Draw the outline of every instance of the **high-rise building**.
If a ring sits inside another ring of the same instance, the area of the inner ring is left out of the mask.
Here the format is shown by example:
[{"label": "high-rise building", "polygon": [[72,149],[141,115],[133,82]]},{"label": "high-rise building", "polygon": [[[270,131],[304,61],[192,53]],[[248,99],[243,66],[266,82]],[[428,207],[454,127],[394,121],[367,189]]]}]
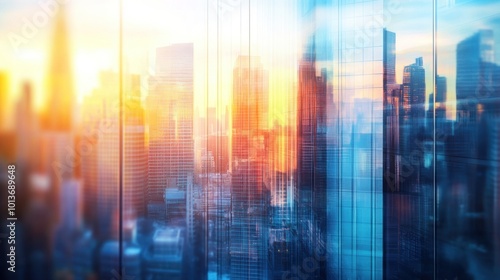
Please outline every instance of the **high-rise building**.
[{"label": "high-rise building", "polygon": [[296,245],[291,242],[291,229],[288,227],[282,227],[276,228],[272,227],[269,231],[269,279],[286,279],[286,275],[291,271],[292,261],[292,246]]},{"label": "high-rise building", "polygon": [[23,85],[21,96],[18,102],[16,110],[15,123],[17,135],[17,150],[15,151],[16,157],[16,162],[21,165],[30,165],[34,168],[39,160],[35,152],[36,148],[36,138],[35,136],[38,128],[35,115],[32,109],[33,99],[32,87],[28,82]]},{"label": "high-rise building", "polygon": [[117,74],[109,71],[100,72],[100,85],[91,95],[85,98],[82,108],[83,117],[82,122],[83,131],[82,138],[86,140],[88,150],[82,152],[82,177],[84,184],[84,212],[86,222],[91,226],[98,240],[105,240],[118,233],[118,228],[114,227],[112,217],[118,215],[119,173],[119,116],[118,103],[119,91]]},{"label": "high-rise building", "polygon": [[446,77],[437,75],[436,78],[436,92],[435,102],[438,103],[440,104],[438,105],[445,105],[445,104],[447,100],[447,81]]},{"label": "high-rise building", "polygon": [[226,173],[229,169],[229,138],[226,134],[222,135],[213,135],[207,136],[207,151],[212,155],[214,162],[214,172],[219,173]]},{"label": "high-rise building", "polygon": [[[100,72],[100,85],[93,93],[84,100],[81,137],[82,175],[85,188],[84,199],[84,214],[86,222],[91,225],[97,238],[108,238],[118,233],[116,226],[118,213],[119,179],[119,99],[118,74],[110,71]],[[123,157],[124,165],[123,192],[124,218],[128,220],[145,215],[146,208],[145,201],[145,193],[147,181],[147,159],[145,137],[145,129],[144,110],[137,95],[137,75],[126,75],[124,81],[132,81],[123,87],[124,101]]]},{"label": "high-rise building", "polygon": [[396,83],[396,34],[384,28],[383,33],[383,37],[384,35],[383,41],[384,45],[383,46],[383,52],[384,74],[384,85],[391,85]]},{"label": "high-rise building", "polygon": [[[194,172],[193,110],[193,44],[176,44],[170,46],[158,48],[156,52],[156,72],[154,77],[150,77],[149,83],[148,110],[149,133],[148,178],[148,185],[146,202],[148,209],[154,209],[161,208],[160,204],[164,203],[163,197],[167,187],[178,188],[185,191],[188,183]],[[150,213],[147,215],[152,215],[154,211]]]},{"label": "high-rise building", "polygon": [[74,114],[73,116],[74,102],[73,80],[72,73],[71,56],[69,44],[68,31],[66,20],[66,12],[63,10],[57,13],[52,41],[52,47],[49,60],[49,66],[47,78],[47,97],[44,109],[43,122],[43,129],[49,131],[55,131],[66,132],[70,131],[73,126]]},{"label": "high-rise building", "polygon": [[489,165],[491,143],[487,135],[492,132],[489,127],[498,115],[498,103],[495,88],[498,84],[495,78],[498,67],[494,62],[494,35],[492,30],[481,30],[458,43],[456,51],[456,68],[457,128],[447,148],[447,156],[457,160],[449,161],[449,165],[451,185],[459,184],[465,189],[460,198],[465,201],[466,216],[462,221],[463,228],[457,230],[470,241],[482,244],[487,240],[484,224],[484,197],[486,181],[485,173]]},{"label": "high-rise building", "polygon": [[231,193],[231,212],[232,218],[230,228],[231,279],[264,279],[267,275],[267,211],[269,194],[264,183],[265,153],[265,131],[267,127],[268,98],[267,85],[267,79],[259,57],[238,56],[233,73],[232,113],[231,168],[232,172]]},{"label": "high-rise building", "polygon": [[75,280],[85,280],[92,277],[95,277],[96,273],[94,268],[95,256],[97,244],[96,240],[94,239],[90,230],[88,230],[83,232],[77,241],[73,243],[74,249],[74,256],[72,260],[72,269],[73,275]]},{"label": "high-rise building", "polygon": [[446,126],[446,105],[447,85],[447,81],[446,77],[437,75],[436,78],[436,94],[432,93],[429,96],[429,100],[428,102],[429,106],[427,116],[426,131],[432,131],[434,128],[434,114],[435,118],[436,130],[440,133],[445,133]]},{"label": "high-rise building", "polygon": [[156,230],[153,237],[152,243],[143,254],[143,262],[144,272],[143,270],[144,279],[185,279],[184,276],[183,264],[184,240],[182,232],[182,229],[175,227],[167,227]]},{"label": "high-rise building", "polygon": [[123,274],[119,270],[119,260],[120,246],[118,241],[108,241],[103,243],[100,249],[99,248],[98,261],[99,265],[98,270],[98,279],[112,279]]},{"label": "high-rise building", "polygon": [[457,109],[457,120],[466,122],[471,121],[476,121],[476,106],[492,96],[494,89],[493,84],[494,58],[494,35],[492,30],[480,30],[480,31],[458,43],[456,54],[456,87]]},{"label": "high-rise building", "polygon": [[[488,174],[488,180],[485,192],[485,224],[490,225],[489,228],[487,237],[489,246],[495,270],[493,271],[493,275],[500,273],[500,165],[498,161],[493,161],[490,168],[491,168]],[[491,138],[492,142],[490,150],[491,158],[496,159],[500,158],[500,121],[497,120],[493,122]]]},{"label": "high-rise building", "polygon": [[384,189],[395,190],[399,189],[399,170],[400,166],[399,143],[399,131],[400,85],[396,83],[395,77],[396,59],[396,33],[384,29],[383,52],[384,82],[384,169]]},{"label": "high-rise building", "polygon": [[402,108],[401,116],[404,124],[412,123],[412,125],[417,126],[424,120],[425,114],[425,70],[423,67],[423,58],[420,57],[415,60],[415,63],[404,67],[403,80],[401,96],[401,110]]},{"label": "high-rise building", "polygon": [[81,236],[82,222],[82,205],[81,200],[83,191],[81,190],[82,183],[76,180],[64,181],[61,186],[60,200],[61,210],[61,219],[55,232],[54,251],[55,271],[62,271],[71,267],[75,257],[75,244]]},{"label": "high-rise building", "polygon": [[[428,143],[424,141],[425,132],[424,127],[427,125],[431,132],[434,127],[429,127],[429,120],[425,114],[425,98],[426,94],[425,71],[422,58],[417,58],[415,63],[404,67],[402,85],[388,83],[388,79],[384,79],[384,173],[383,182],[384,186],[383,201],[383,241],[384,277],[391,279],[422,277],[430,277],[429,273],[432,257],[429,250],[431,246],[429,219],[431,215],[432,190],[430,186],[424,185],[426,173],[430,168],[425,169],[423,162],[407,163],[411,152],[415,153],[417,146],[422,148],[417,152],[428,153]],[[395,51],[395,35],[390,36],[386,35],[384,39],[384,70],[395,67],[386,64],[395,63],[390,57],[389,50]],[[431,108],[435,104],[430,102]]]},{"label": "high-rise building", "polygon": [[[404,158],[411,153],[415,146],[415,141],[422,141],[425,131],[425,101],[426,95],[425,72],[423,65],[423,58],[420,57],[415,59],[415,63],[405,66],[403,73],[403,82],[401,86],[400,96],[399,129],[399,147],[400,153]],[[420,176],[420,166],[415,166],[415,172],[412,172],[409,176],[405,176],[406,179],[401,184],[400,188],[402,189],[411,187],[411,185],[419,180]]]},{"label": "high-rise building", "polygon": [[56,16],[53,36],[52,41],[48,72],[46,76],[47,83],[46,92],[46,97],[42,119],[42,132],[40,136],[39,146],[40,156],[40,167],[39,171],[49,175],[50,181],[50,188],[48,202],[53,212],[53,224],[57,223],[60,215],[59,198],[61,183],[72,178],[74,174],[74,169],[76,166],[76,158],[69,154],[74,148],[74,134],[72,136],[74,103],[73,80],[72,76],[71,57],[65,11],[61,10]]},{"label": "high-rise building", "polygon": [[[326,69],[323,69],[319,77],[316,73],[316,63],[314,59],[304,58],[299,65],[299,88],[297,96],[297,177],[295,197],[296,229],[300,246],[296,247],[297,253],[296,264],[300,265],[303,260],[312,256],[316,248],[320,248],[326,244],[326,170],[326,146],[327,82]],[[319,265],[323,268],[315,270],[312,274],[316,277],[321,277],[321,273],[325,273],[324,262]]]},{"label": "high-rise building", "polygon": [[[342,24],[332,26],[333,55],[332,78],[326,81],[333,84],[334,102],[335,110],[327,111],[327,117],[334,124],[328,126],[327,151],[327,199],[326,204],[327,226],[326,247],[318,247],[315,259],[319,261],[326,259],[327,277],[334,279],[348,278],[371,279],[383,279],[383,173],[384,97],[383,81],[384,77],[384,34],[382,26],[377,25],[370,29],[367,37],[359,36],[355,22],[368,22],[374,17],[374,11],[384,10],[384,3],[380,0],[373,0],[362,2],[339,2],[337,16]],[[364,67],[371,64],[374,67]]]},{"label": "high-rise building", "polygon": [[146,213],[145,192],[147,189],[147,183],[148,161],[147,150],[145,135],[145,114],[139,99],[129,96],[125,103],[124,114],[124,159],[123,186],[124,194],[123,198],[124,212],[125,219],[131,219],[139,217],[144,217]]}]

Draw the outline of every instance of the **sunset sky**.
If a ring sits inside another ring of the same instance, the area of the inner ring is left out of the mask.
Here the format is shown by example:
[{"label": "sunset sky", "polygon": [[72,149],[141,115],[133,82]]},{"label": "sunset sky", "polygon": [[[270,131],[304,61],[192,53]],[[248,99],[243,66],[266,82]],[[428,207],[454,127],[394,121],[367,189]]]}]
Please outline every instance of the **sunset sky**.
[{"label": "sunset sky", "polygon": [[[240,54],[261,56],[264,67],[269,73],[270,106],[275,109],[274,115],[282,115],[288,110],[286,105],[295,91],[297,64],[300,51],[300,29],[297,23],[297,0],[251,1],[252,5],[249,10],[249,0],[221,0],[217,1],[187,0],[183,1],[169,0],[124,0],[124,63],[126,71],[146,76],[154,74],[154,54],[156,48],[176,43],[193,42],[195,51],[195,106],[202,114],[207,105],[223,108],[230,103],[232,72],[236,58]],[[69,26],[75,83],[75,92],[79,102],[98,85],[98,72],[109,69],[118,71],[119,31],[119,2],[91,0],[84,1],[70,0],[56,2],[47,0],[17,0],[0,3],[0,70],[7,71],[11,79],[11,94],[10,103],[14,101],[21,87],[21,81],[28,80],[34,84],[36,107],[40,108],[44,102],[43,83],[46,70],[54,16],[48,15],[45,23],[43,14],[47,15],[42,4],[52,2],[65,7]],[[500,23],[498,16],[493,16],[499,5],[496,1],[454,1],[444,0],[438,2],[438,64],[439,74],[448,77],[448,100],[454,100],[455,85],[455,48],[457,43],[482,28],[497,28]],[[397,2],[402,8],[386,16],[386,27],[397,34],[397,81],[401,82],[403,67],[412,63],[416,57],[423,56],[427,75],[427,95],[432,91],[432,4],[416,0]],[[34,23],[35,31],[26,35],[26,22]],[[330,20],[330,15],[336,12],[332,9],[325,9],[325,21]],[[500,34],[495,34],[497,54],[500,46]],[[461,11],[468,16],[458,20],[456,16]],[[145,78],[143,95],[147,94],[147,87]],[[456,11],[452,14],[446,11],[452,8]]]}]

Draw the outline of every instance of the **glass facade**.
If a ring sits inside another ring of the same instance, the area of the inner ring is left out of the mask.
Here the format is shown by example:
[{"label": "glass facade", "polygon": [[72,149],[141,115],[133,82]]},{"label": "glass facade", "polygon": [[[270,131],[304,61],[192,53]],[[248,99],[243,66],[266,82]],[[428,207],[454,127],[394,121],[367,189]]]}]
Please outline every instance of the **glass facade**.
[{"label": "glass facade", "polygon": [[97,1],[28,0],[0,4],[0,39],[0,85],[0,239],[1,279],[210,279],[496,279],[500,277],[500,2],[493,0],[410,0],[273,0]]}]

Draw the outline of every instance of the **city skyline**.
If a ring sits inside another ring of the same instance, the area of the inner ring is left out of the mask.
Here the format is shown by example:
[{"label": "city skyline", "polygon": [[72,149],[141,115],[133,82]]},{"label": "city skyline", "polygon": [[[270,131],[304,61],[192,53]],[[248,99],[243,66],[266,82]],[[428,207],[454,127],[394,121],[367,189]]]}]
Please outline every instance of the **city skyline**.
[{"label": "city skyline", "polygon": [[[108,13],[119,6],[109,3],[89,2],[83,7],[79,1],[68,1],[58,5],[59,8],[65,7],[67,13],[72,15],[69,21],[72,33],[70,40],[70,49],[74,57],[73,72],[82,74],[75,77],[75,90],[78,104],[82,103],[84,96],[91,94],[92,89],[98,85],[98,72],[111,69],[118,72],[118,35],[106,36],[100,33],[96,38],[95,27],[99,22],[104,22],[100,27],[110,31],[118,29],[118,24],[112,24],[106,16],[114,16],[118,22],[118,13]],[[34,81],[34,106],[37,111],[41,111],[46,98],[44,76],[40,71],[33,72],[33,69],[47,69],[47,60],[43,55],[50,46],[51,28],[54,17],[47,13],[47,22],[36,27],[33,37],[29,38],[23,35],[24,18],[31,22],[34,15],[45,10],[33,0],[27,0],[13,3],[5,10],[8,19],[12,19],[13,24],[10,29],[0,29],[6,39],[0,42],[0,49],[4,54],[13,56],[2,56],[2,60],[7,61],[10,69],[17,69],[10,75],[13,80],[9,90],[9,103],[13,104],[19,95],[21,82],[28,79]],[[195,40],[182,36],[178,39],[162,36],[149,32],[147,49],[134,47],[131,56],[142,58],[138,61],[126,61],[130,72],[145,76],[152,72],[156,47],[177,43],[193,42],[196,46],[197,71],[195,85],[195,93],[198,98],[202,96],[207,80],[200,77],[209,78],[210,91],[217,92],[217,83],[212,73],[220,72],[214,68],[208,74],[205,70],[207,61],[204,57],[207,47],[212,55],[216,55],[214,46],[206,44],[206,36],[199,37]],[[473,18],[482,19],[483,11],[494,5],[493,1],[477,1],[477,3],[462,3],[455,1],[454,6],[447,6],[443,3],[439,3],[438,8],[442,13],[439,32],[446,32],[445,40],[438,45],[440,53],[450,52],[461,39],[463,33],[472,34],[485,27],[495,28],[496,22],[489,20],[487,25],[480,20],[472,21],[474,25],[461,26],[460,29],[449,25],[453,20],[448,11],[452,8],[461,14],[466,13]],[[397,70],[402,68],[414,60],[415,46],[407,42],[413,42],[416,35],[405,35],[407,30],[415,30],[416,24],[403,21],[404,17],[416,11],[430,11],[430,7],[408,3],[403,8],[391,10],[387,8],[385,12],[389,14],[385,23],[388,28],[400,34],[398,54],[405,58],[398,60]],[[135,23],[139,18],[133,15],[134,11],[142,11],[155,14],[170,5],[177,10],[182,10],[191,3],[175,4],[159,1],[150,1],[147,6],[132,2],[124,7],[131,21]],[[258,48],[265,64],[272,65],[279,61],[283,65],[293,57],[299,47],[298,39],[290,36],[281,41],[286,51],[275,59],[270,56],[263,46]],[[237,36],[229,27],[238,28],[232,22],[240,8],[248,10],[248,3],[242,0],[224,16],[223,20],[224,40]],[[216,36],[214,28],[217,16],[217,9],[211,4],[207,10],[205,6],[195,5],[197,9],[189,8],[199,18],[209,22],[209,35]],[[226,75],[230,75],[231,67],[238,54],[248,53],[228,48],[226,43],[220,46],[225,48],[223,62],[220,67],[225,69]],[[431,30],[418,30],[423,39],[420,44],[429,44],[423,61],[431,61],[431,41],[427,39]],[[442,55],[448,62],[441,75],[454,77],[454,58]],[[290,75],[272,68],[270,80],[271,85],[280,83],[280,77],[284,75],[290,80]],[[230,85],[224,85],[221,89],[225,104],[229,104]],[[278,17],[284,17],[288,26],[298,25],[292,16],[287,16],[285,10]],[[9,38],[14,35],[18,35],[25,39],[17,49]],[[287,10],[294,11],[293,5],[284,5],[281,0],[274,5],[283,5]],[[273,26],[281,27],[276,21],[269,21]],[[89,23],[87,19],[96,17],[99,19]],[[125,34],[126,43],[134,40],[128,40],[128,29]],[[399,70],[396,72],[398,81],[402,78]],[[208,31],[200,28],[195,30],[201,33]],[[454,99],[454,90],[450,90],[450,96]],[[149,22],[155,32],[159,29]],[[496,40],[500,40],[500,34],[495,34]],[[151,21],[160,17],[152,15]],[[143,80],[142,84],[146,88],[147,81]],[[16,62],[12,61],[13,57],[19,58]],[[211,100],[210,105],[219,103]],[[498,45],[495,53],[500,52]],[[273,44],[281,40],[272,40]],[[162,31],[163,35],[170,31]],[[424,26],[431,27],[427,22]],[[449,82],[454,83],[453,77]],[[292,42],[292,46],[285,45]],[[95,14],[91,17],[87,14]]]},{"label": "city skyline", "polygon": [[[10,170],[0,178],[17,189],[0,193],[0,200],[16,202],[16,248],[0,243],[0,248],[16,252],[18,275],[5,268],[15,261],[2,263],[1,279],[173,279],[417,279],[492,278],[500,273],[500,185],[499,181],[500,67],[494,52],[500,45],[500,12],[492,13],[496,20],[478,16],[478,10],[500,6],[490,1],[444,1],[419,5],[381,0],[356,1],[310,0],[244,1],[222,0],[190,8],[190,3],[148,0],[150,5],[123,3],[89,4],[96,12],[96,21],[73,29],[78,17],[69,17],[81,3],[41,2],[31,7],[27,1],[9,6],[13,15],[28,7],[38,22],[44,13],[47,20],[30,38],[7,36],[23,48],[49,34],[46,67],[35,60],[31,67],[39,70],[41,78],[31,77],[21,84],[18,80],[23,61],[0,74],[0,167]],[[77,48],[86,47],[77,28],[95,28],[96,40],[114,42],[101,57],[87,57],[85,71]],[[446,22],[468,10],[474,19],[471,26],[461,22],[454,27]],[[103,11],[118,12],[114,4],[122,4],[123,17],[109,14],[108,25],[98,28]],[[11,223],[12,212],[1,211],[0,223]],[[15,85],[22,87],[18,98],[10,93]],[[159,34],[176,39],[164,41]],[[441,32],[456,29],[447,37]],[[160,14],[163,8],[174,15]],[[100,38],[101,30],[111,34]]]}]

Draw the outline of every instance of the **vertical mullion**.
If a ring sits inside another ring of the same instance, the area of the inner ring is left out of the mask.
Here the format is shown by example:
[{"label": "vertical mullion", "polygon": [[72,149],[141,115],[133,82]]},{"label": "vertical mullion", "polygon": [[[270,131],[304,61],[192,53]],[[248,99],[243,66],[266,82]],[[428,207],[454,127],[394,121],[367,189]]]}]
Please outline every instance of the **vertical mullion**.
[{"label": "vertical mullion", "polygon": [[122,61],[123,51],[123,0],[119,0],[119,210],[118,208],[119,216],[118,230],[119,234],[119,251],[118,270],[120,275],[124,275],[123,272],[123,165],[124,167],[123,160],[123,65]]}]

